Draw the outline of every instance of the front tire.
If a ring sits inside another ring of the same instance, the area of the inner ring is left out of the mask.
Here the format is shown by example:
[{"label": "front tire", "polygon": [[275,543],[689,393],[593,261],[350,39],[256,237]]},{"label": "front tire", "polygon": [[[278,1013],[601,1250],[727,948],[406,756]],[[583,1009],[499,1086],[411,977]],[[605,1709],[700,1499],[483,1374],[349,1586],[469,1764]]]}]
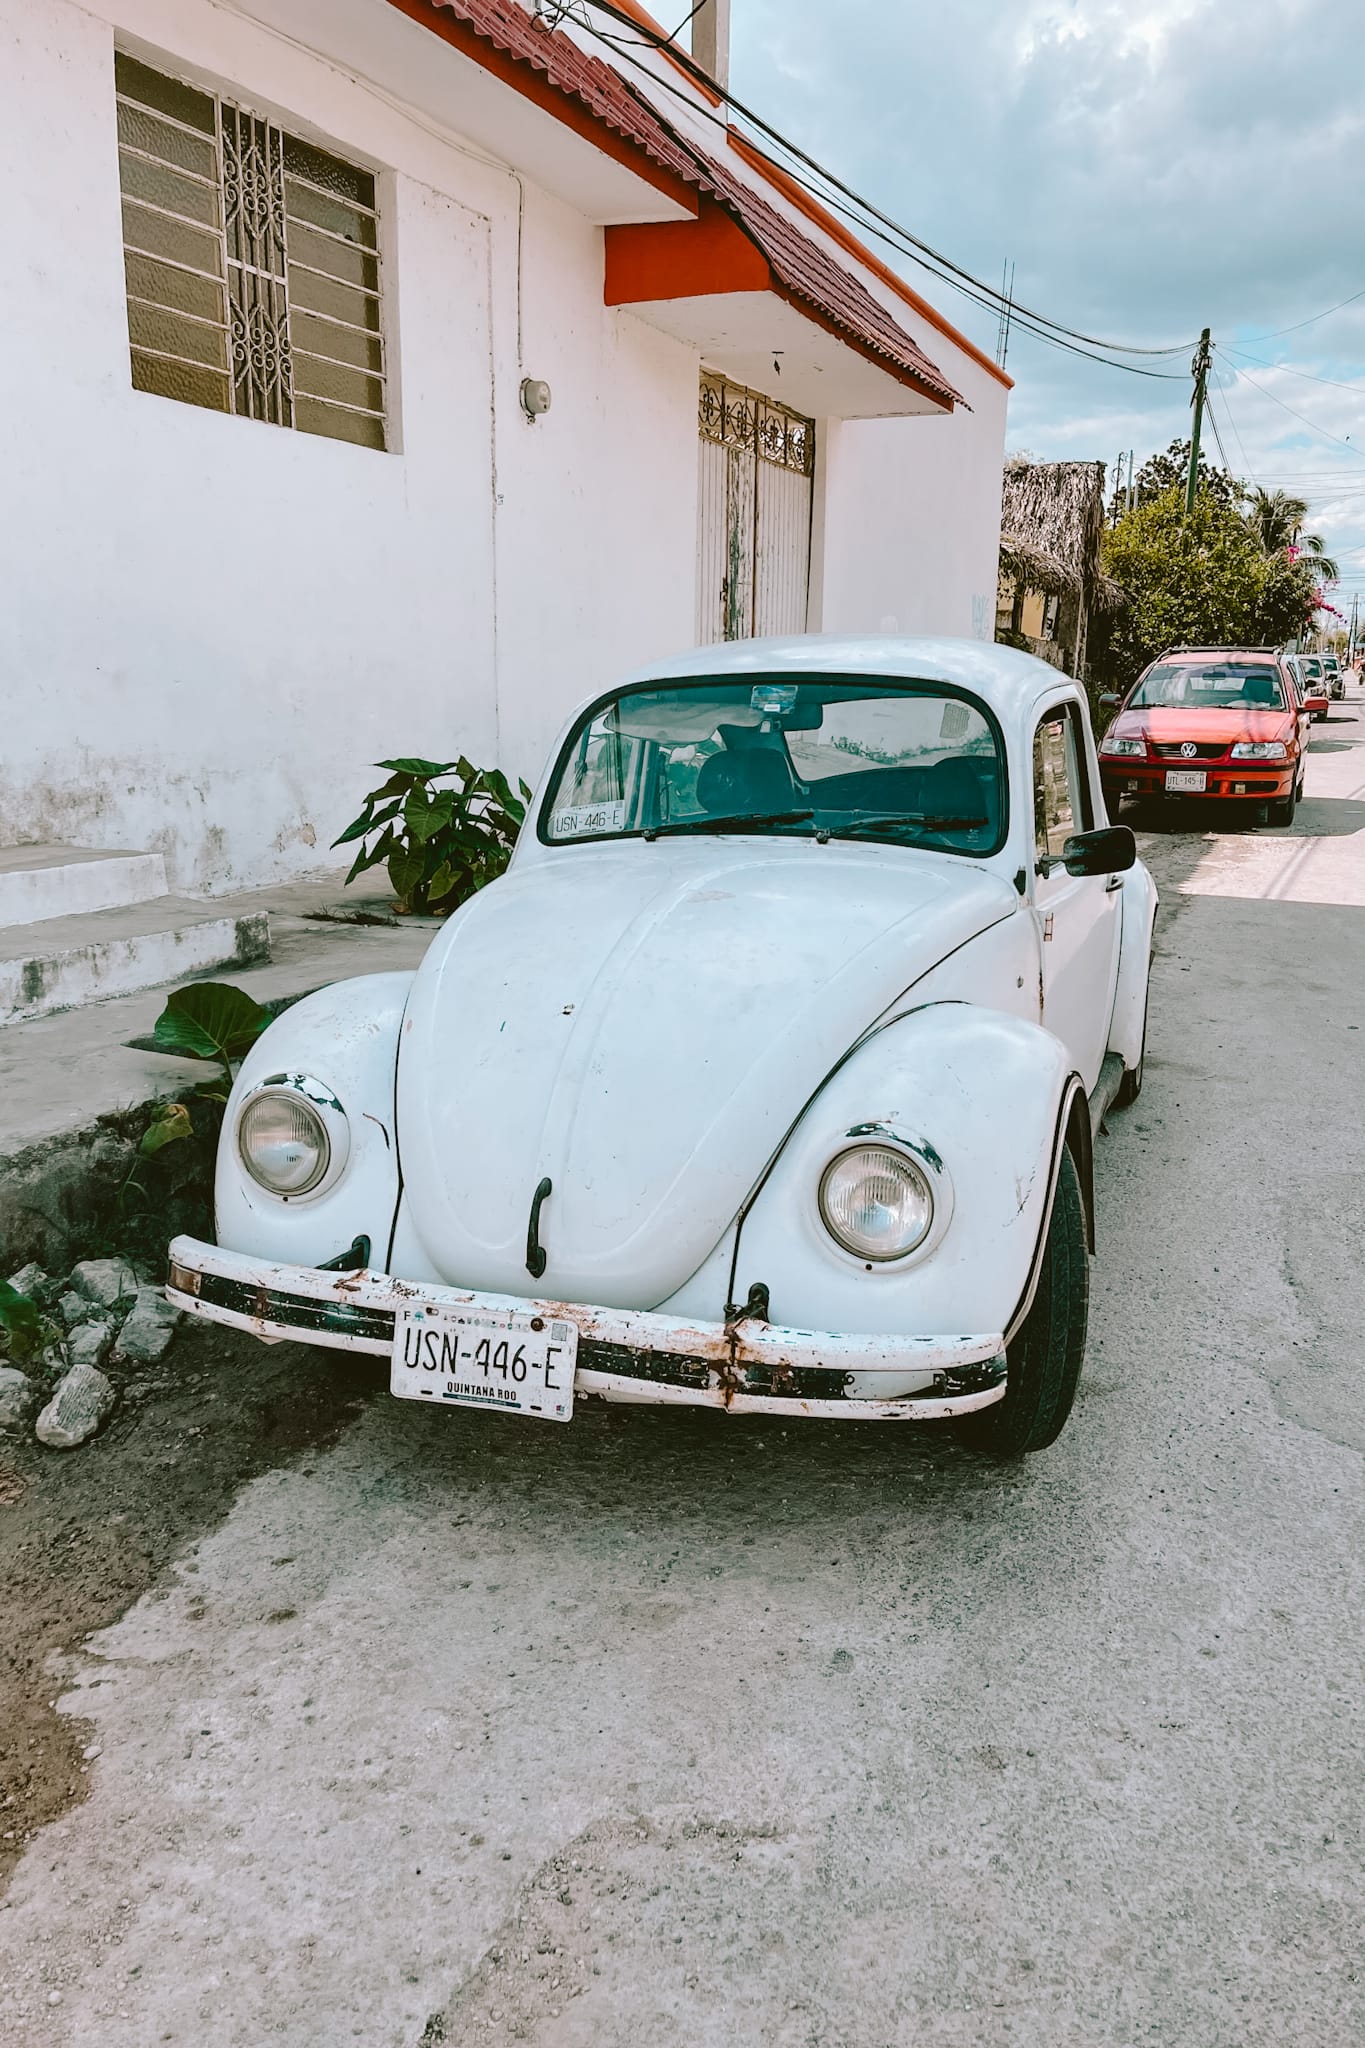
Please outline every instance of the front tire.
[{"label": "front tire", "polygon": [[1267,815],[1268,823],[1273,826],[1287,826],[1293,823],[1298,799],[1298,788],[1291,788],[1289,794],[1284,798],[1271,801],[1267,806]]},{"label": "front tire", "polygon": [[1084,1354],[1088,1316],[1089,1270],[1085,1214],[1079,1175],[1069,1150],[1064,1150],[1037,1290],[1029,1312],[1007,1355],[1008,1375],[1005,1397],[997,1404],[959,1419],[953,1426],[957,1437],[970,1448],[999,1457],[1014,1457],[1044,1449],[1057,1439],[1071,1411]]}]

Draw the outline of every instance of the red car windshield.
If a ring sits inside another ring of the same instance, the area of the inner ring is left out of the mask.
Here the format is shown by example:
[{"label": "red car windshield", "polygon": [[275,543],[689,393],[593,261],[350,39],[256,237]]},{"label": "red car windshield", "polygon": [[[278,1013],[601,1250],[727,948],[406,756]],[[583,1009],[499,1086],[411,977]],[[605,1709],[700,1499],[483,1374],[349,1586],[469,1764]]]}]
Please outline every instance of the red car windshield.
[{"label": "red car windshield", "polygon": [[1129,701],[1127,709],[1160,708],[1199,709],[1250,708],[1287,709],[1278,669],[1270,664],[1233,661],[1204,663],[1185,662],[1159,664],[1144,678]]}]

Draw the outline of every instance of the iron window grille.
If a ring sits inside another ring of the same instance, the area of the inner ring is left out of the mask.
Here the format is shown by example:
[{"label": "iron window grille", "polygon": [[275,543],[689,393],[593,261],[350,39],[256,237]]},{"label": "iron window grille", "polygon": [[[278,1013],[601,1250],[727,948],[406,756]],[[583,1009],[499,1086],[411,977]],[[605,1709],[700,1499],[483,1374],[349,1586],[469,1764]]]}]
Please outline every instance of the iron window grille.
[{"label": "iron window grille", "polygon": [[129,336],[133,387],[198,405],[381,449],[386,447],[386,398],[374,174],[292,136],[268,120],[118,52],[115,75]]},{"label": "iron window grille", "polygon": [[699,428],[701,437],[727,447],[752,448],[763,461],[808,477],[814,474],[815,422],[767,398],[711,372],[702,371],[699,402]]}]

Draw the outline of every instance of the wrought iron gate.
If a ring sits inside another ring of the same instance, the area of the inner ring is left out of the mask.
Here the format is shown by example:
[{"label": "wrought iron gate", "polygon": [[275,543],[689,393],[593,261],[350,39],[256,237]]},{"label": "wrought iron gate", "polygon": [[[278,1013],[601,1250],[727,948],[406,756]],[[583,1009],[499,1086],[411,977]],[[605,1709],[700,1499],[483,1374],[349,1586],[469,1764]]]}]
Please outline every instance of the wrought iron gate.
[{"label": "wrought iron gate", "polygon": [[698,643],[805,632],[807,623],[815,437],[814,423],[779,404],[709,372],[702,373],[699,412],[700,448],[697,632]]}]

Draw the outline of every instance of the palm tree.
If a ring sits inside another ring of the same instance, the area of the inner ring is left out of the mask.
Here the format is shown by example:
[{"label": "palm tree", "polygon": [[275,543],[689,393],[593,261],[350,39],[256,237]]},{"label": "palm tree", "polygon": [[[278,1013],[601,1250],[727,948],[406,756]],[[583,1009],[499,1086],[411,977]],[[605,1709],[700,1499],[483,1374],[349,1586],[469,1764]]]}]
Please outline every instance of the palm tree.
[{"label": "palm tree", "polygon": [[1301,530],[1309,509],[1306,501],[1281,489],[1271,492],[1257,486],[1252,493],[1246,520],[1267,557],[1294,549],[1298,558],[1304,560],[1321,584],[1339,580],[1338,564],[1325,554],[1322,536]]}]

